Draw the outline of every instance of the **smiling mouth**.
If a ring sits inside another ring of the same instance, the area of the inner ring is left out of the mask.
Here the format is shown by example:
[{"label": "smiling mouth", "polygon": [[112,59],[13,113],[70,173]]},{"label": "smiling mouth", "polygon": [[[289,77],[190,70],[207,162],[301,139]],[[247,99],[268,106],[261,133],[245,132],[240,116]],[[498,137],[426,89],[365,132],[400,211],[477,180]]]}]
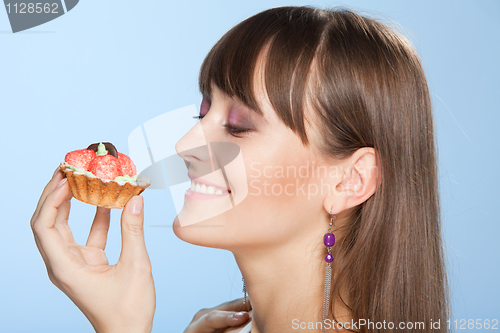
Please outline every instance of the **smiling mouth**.
[{"label": "smiling mouth", "polygon": [[191,185],[189,190],[196,193],[206,194],[213,195],[225,195],[231,193],[231,191],[227,189],[222,188],[208,185],[200,183],[194,182],[196,181],[191,181]]}]

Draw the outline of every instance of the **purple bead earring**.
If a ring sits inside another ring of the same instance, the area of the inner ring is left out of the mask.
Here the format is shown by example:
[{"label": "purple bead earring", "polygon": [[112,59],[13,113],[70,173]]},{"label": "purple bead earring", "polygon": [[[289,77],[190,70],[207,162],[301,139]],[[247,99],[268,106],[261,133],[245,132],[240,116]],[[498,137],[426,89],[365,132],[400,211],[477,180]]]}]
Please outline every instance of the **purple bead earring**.
[{"label": "purple bead earring", "polygon": [[327,248],[328,253],[325,256],[326,265],[325,272],[324,298],[323,303],[323,319],[322,332],[325,333],[325,322],[328,317],[329,310],[330,306],[330,293],[331,285],[332,269],[331,264],[333,260],[333,257],[331,253],[331,249],[335,242],[335,237],[333,233],[332,234],[332,229],[335,218],[332,212],[333,205],[330,211],[331,218],[330,220],[328,232],[324,236],[324,244]]}]

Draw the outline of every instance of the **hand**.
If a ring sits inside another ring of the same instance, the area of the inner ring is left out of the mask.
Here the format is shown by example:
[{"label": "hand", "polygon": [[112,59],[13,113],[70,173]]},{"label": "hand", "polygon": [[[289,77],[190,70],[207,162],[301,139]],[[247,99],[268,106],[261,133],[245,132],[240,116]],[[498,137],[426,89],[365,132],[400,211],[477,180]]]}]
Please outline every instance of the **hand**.
[{"label": "hand", "polygon": [[97,333],[128,332],[151,332],[156,301],[150,261],[145,247],[143,229],[143,199],[139,196],[132,198],[123,210],[121,218],[122,248],[118,263],[110,266],[104,252],[110,220],[110,210],[98,207],[85,247],[75,243],[68,221],[70,209],[71,191],[61,171],[57,171],[44,189],[32,218],[31,225],[37,246],[45,263],[50,280],[73,301],[89,320]]},{"label": "hand", "polygon": [[236,299],[222,304],[212,308],[202,309],[197,312],[189,325],[183,333],[211,333],[224,332],[229,327],[233,327],[242,325],[246,323],[250,317],[250,313],[245,311],[251,309],[251,305],[248,306],[243,304],[243,299]]}]

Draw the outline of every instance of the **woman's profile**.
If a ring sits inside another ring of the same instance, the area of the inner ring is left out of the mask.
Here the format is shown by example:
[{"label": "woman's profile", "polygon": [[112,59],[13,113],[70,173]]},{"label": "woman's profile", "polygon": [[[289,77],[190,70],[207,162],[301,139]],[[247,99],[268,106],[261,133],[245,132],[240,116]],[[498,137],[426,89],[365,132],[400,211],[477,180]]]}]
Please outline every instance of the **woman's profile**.
[{"label": "woman's profile", "polygon": [[[407,39],[385,24],[344,9],[329,10],[306,7],[281,7],[267,10],[248,18],[228,31],[209,52],[200,68],[199,84],[203,98],[198,124],[177,143],[177,153],[184,159],[192,184],[186,193],[184,207],[175,220],[173,230],[180,239],[196,245],[225,249],[232,252],[243,275],[248,296],[245,304],[240,300],[198,312],[186,332],[257,332],[322,331],[386,332],[398,330],[447,331],[448,299],[441,235],[436,153],[432,110],[426,78],[418,56]],[[116,265],[108,265],[104,251],[109,223],[109,210],[98,208],[86,246],[76,245],[67,222],[71,195],[61,173],[56,172],[44,191],[32,219],[32,228],[51,281],[77,305],[98,332],[151,332],[155,307],[155,295],[150,263],[143,237],[143,198],[133,197],[122,212],[122,252]],[[210,155],[193,149],[201,136],[208,142],[227,142],[239,146],[244,167],[230,175],[206,174],[206,164],[213,163]],[[246,313],[224,318],[228,312],[248,309],[252,308],[250,324]],[[217,213],[217,208],[237,199],[238,204]]]}]

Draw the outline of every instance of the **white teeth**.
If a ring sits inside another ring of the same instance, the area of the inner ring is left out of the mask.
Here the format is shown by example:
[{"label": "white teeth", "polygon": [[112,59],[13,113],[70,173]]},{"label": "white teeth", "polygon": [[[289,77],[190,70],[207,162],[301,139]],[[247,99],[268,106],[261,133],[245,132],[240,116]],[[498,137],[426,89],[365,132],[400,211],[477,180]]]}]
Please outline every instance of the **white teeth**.
[{"label": "white teeth", "polygon": [[217,189],[213,186],[208,186],[205,184],[200,184],[193,181],[191,183],[190,190],[194,192],[202,193],[207,194],[212,194],[221,195],[223,194],[222,190],[218,189]]}]

